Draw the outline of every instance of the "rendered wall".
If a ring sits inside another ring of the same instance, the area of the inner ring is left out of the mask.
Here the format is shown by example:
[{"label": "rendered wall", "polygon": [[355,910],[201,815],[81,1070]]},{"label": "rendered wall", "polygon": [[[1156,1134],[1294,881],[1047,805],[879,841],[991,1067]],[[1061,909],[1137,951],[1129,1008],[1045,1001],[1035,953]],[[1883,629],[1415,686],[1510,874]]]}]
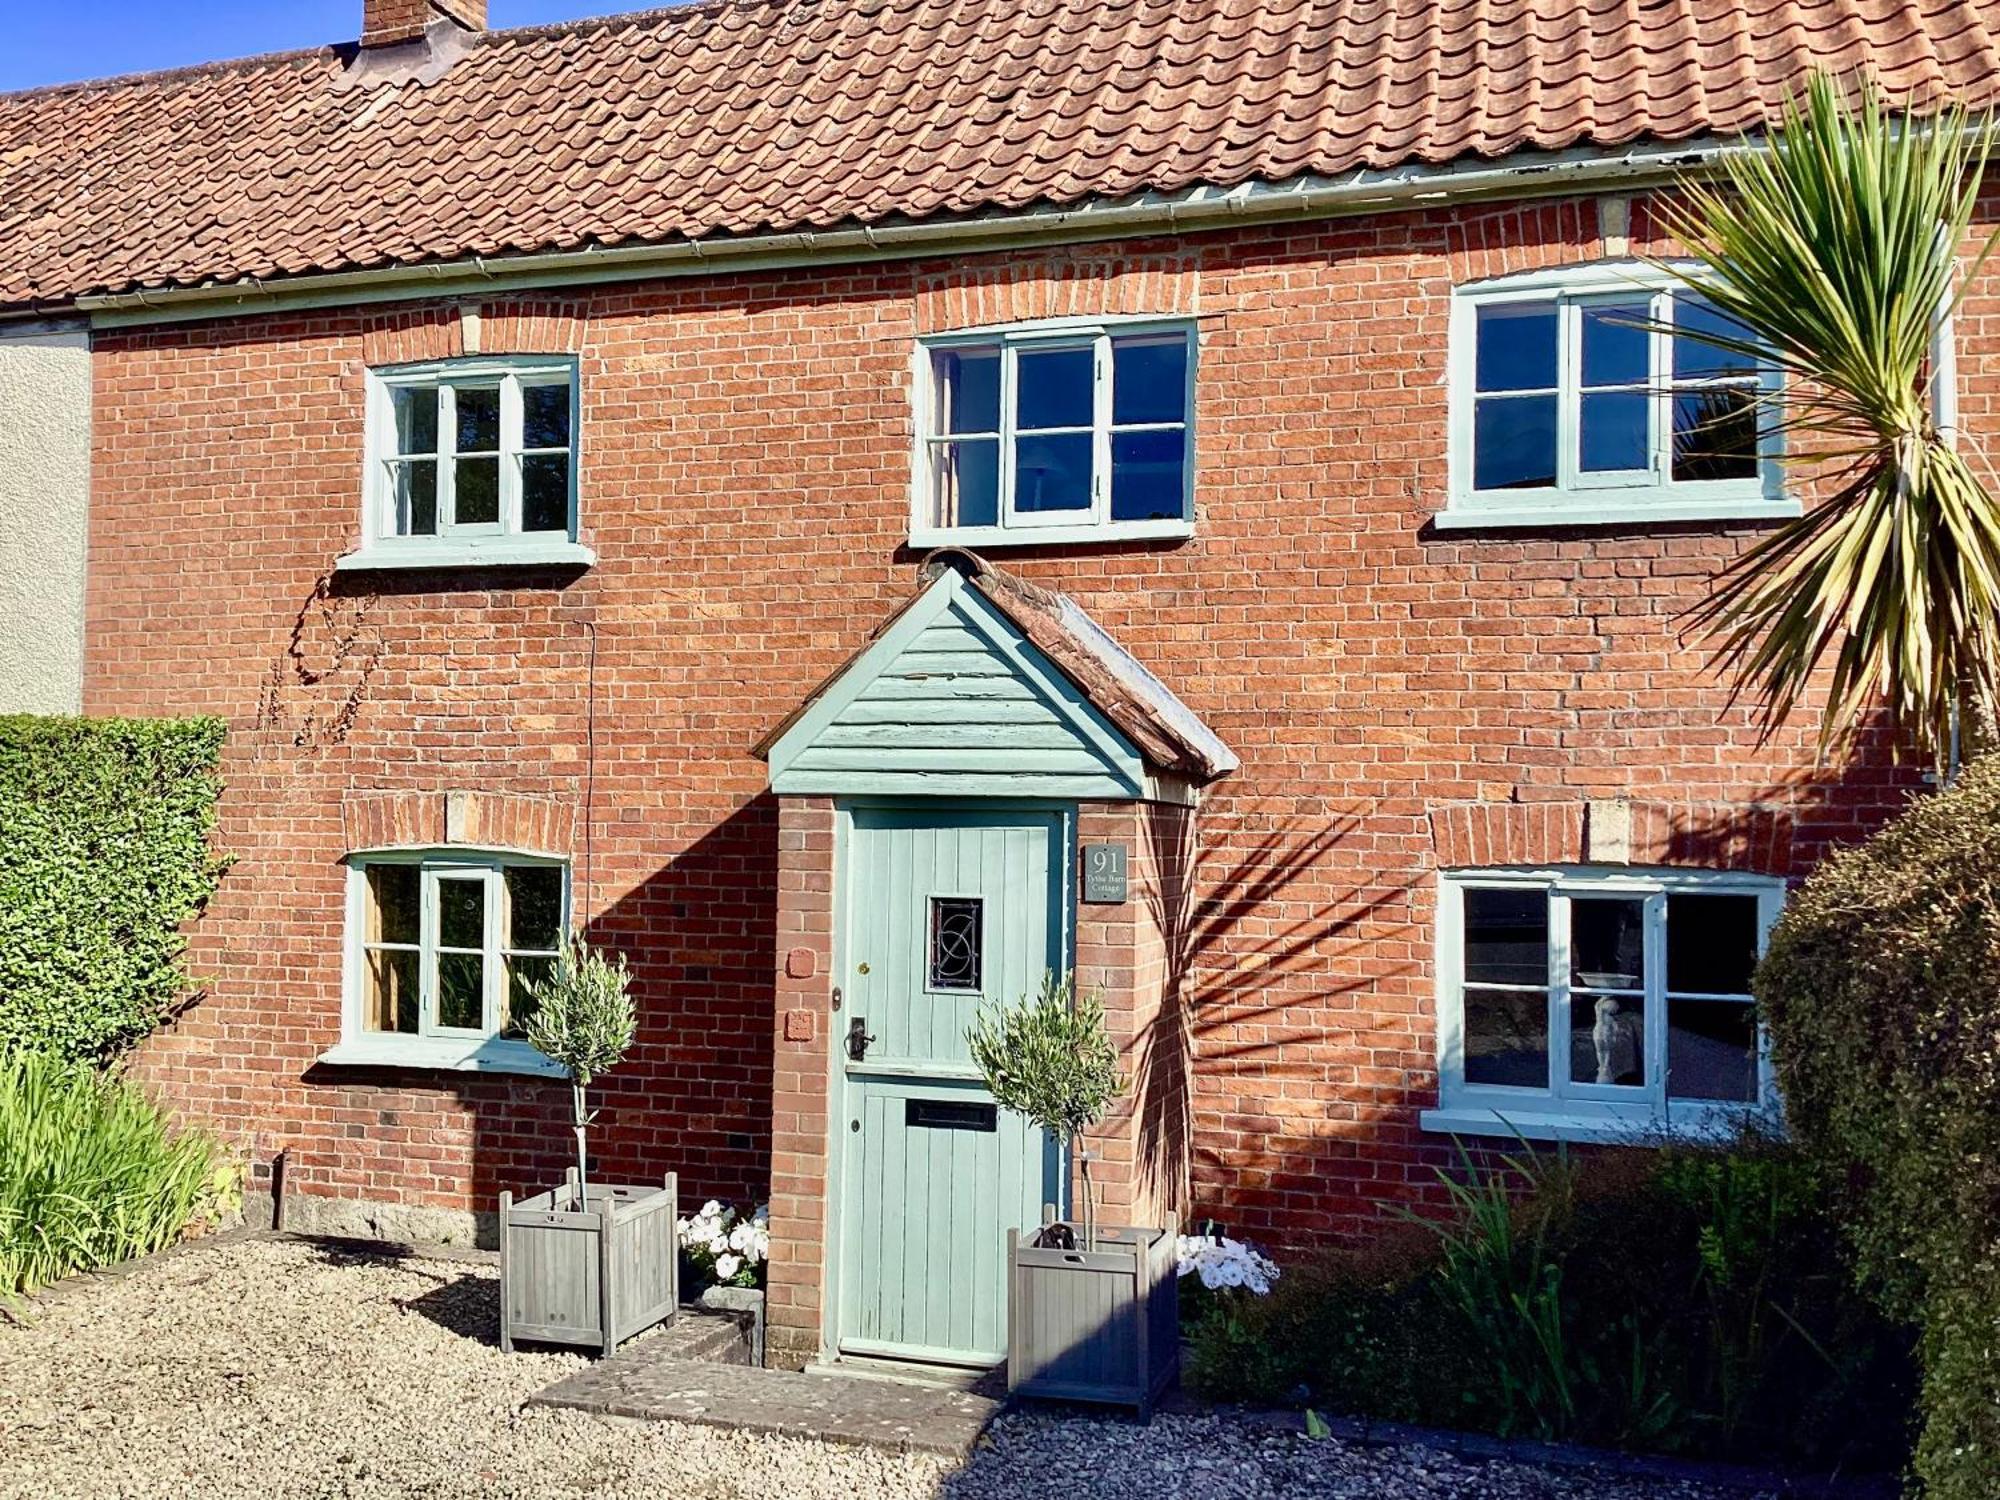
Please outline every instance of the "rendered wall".
[{"label": "rendered wall", "polygon": [[36,324],[15,333],[0,325],[0,713],[75,713],[81,705],[83,606],[91,445],[89,341],[85,330]]}]

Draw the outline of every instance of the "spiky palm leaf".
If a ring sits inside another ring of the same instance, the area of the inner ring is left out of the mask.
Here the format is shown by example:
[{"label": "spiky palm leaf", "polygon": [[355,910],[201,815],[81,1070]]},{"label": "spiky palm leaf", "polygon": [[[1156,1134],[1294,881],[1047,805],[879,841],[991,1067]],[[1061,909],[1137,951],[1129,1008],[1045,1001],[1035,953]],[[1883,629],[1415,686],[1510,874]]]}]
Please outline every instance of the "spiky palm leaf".
[{"label": "spiky palm leaf", "polygon": [[1990,712],[2000,678],[2000,515],[1978,464],[1937,428],[1930,391],[1933,332],[1941,309],[1953,309],[1995,241],[1990,236],[1954,288],[1956,256],[1969,231],[1987,152],[1987,121],[1949,107],[1922,123],[1891,115],[1867,85],[1850,108],[1836,82],[1822,74],[1787,109],[1770,149],[1728,156],[1716,181],[1689,181],[1665,225],[1697,258],[1695,268],[1659,263],[1741,327],[1742,332],[1681,330],[1679,336],[1775,363],[1785,390],[1765,400],[1764,425],[1787,435],[1790,461],[1828,465],[1825,498],[1732,562],[1691,620],[1718,637],[1717,661],[1734,676],[1736,694],[1761,697],[1766,734],[1793,714],[1831,654],[1821,749],[1843,742],[1878,704],[1923,748],[1942,757],[1958,707]]}]

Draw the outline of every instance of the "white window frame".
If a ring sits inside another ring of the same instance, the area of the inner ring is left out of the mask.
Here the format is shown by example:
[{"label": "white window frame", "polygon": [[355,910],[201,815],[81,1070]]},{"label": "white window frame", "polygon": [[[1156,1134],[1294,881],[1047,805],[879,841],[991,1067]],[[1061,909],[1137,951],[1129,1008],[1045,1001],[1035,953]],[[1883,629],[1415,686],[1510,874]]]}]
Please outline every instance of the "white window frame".
[{"label": "white window frame", "polygon": [[[956,331],[920,338],[913,353],[912,382],[915,441],[912,456],[910,546],[924,548],[951,545],[1003,546],[1080,540],[1101,541],[1184,538],[1193,534],[1196,439],[1195,392],[1200,339],[1194,318],[1137,316],[1053,319]],[[1113,394],[1112,340],[1148,336],[1184,336],[1187,353],[1182,423],[1120,424],[1116,433],[1178,429],[1185,433],[1182,510],[1179,518],[1114,521],[1109,516]],[[1015,372],[1020,353],[1089,347],[1094,353],[1093,472],[1091,504],[1087,512],[1016,512],[1013,508],[1016,423]],[[933,354],[962,348],[995,348],[1001,355],[997,525],[938,526],[931,457],[933,448],[951,438],[931,431],[936,402]]]},{"label": "white window frame", "polygon": [[[370,369],[366,377],[365,451],[362,478],[362,546],[336,562],[341,569],[524,564],[591,564],[595,556],[579,544],[579,478],[582,458],[579,362],[570,357],[522,356],[464,358]],[[571,401],[566,520],[562,529],[522,531],[521,462],[524,457],[561,450],[523,447],[523,386],[566,383]],[[436,467],[437,532],[427,535],[406,535],[396,532],[394,487],[388,475],[396,454],[393,394],[398,388],[433,387],[439,391]],[[498,385],[500,402],[498,466],[499,516],[494,522],[458,523],[453,519],[456,389],[476,385]]]},{"label": "white window frame", "polygon": [[[1675,481],[1671,475],[1671,340],[1658,334],[1651,338],[1652,448],[1649,469],[1614,473],[1585,473],[1578,468],[1582,312],[1590,305],[1648,296],[1652,318],[1665,321],[1673,294],[1686,288],[1667,273],[1637,262],[1605,262],[1499,278],[1454,288],[1448,333],[1449,491],[1447,507],[1433,519],[1438,530],[1517,526],[1621,525],[1712,520],[1783,520],[1801,514],[1800,503],[1786,494],[1781,444],[1775,434],[1762,435],[1757,475],[1733,480]],[[1557,437],[1558,482],[1551,487],[1480,491],[1473,488],[1473,434],[1479,310],[1491,306],[1552,302],[1558,306]],[[1758,384],[1767,395],[1782,389],[1778,372],[1767,367]]]},{"label": "white window frame", "polygon": [[[559,858],[453,847],[442,849],[397,849],[368,851],[350,856],[346,864],[342,1032],[340,1044],[319,1058],[325,1064],[371,1066],[408,1066],[452,1070],[562,1076],[563,1069],[523,1040],[498,1034],[507,983],[505,958],[519,951],[506,945],[502,912],[504,873],[510,867],[556,868],[563,873],[559,933],[567,933],[573,908],[570,864]],[[388,863],[420,868],[419,983],[419,1029],[415,1034],[368,1029],[367,948],[367,936],[368,870]],[[438,887],[442,880],[476,878],[484,882],[486,981],[482,1029],[448,1028],[435,1021],[439,910]]]},{"label": "white window frame", "polygon": [[[1454,1134],[1516,1136],[1542,1140],[1623,1141],[1727,1134],[1757,1120],[1778,1128],[1782,1115],[1765,1027],[1758,1026],[1758,1099],[1754,1102],[1668,1098],[1666,1091],[1669,1041],[1665,954],[1665,902],[1670,895],[1744,895],[1758,900],[1757,955],[1761,958],[1785,900],[1783,879],[1744,873],[1633,867],[1565,865],[1536,868],[1463,869],[1440,872],[1437,889],[1436,945],[1438,1106],[1421,1113],[1422,1128]],[[1469,889],[1536,889],[1550,895],[1546,986],[1550,1077],[1541,1089],[1466,1082],[1464,1074],[1463,894]],[[1573,1082],[1566,1039],[1570,1036],[1569,898],[1621,896],[1646,900],[1645,1083],[1638,1087]]]}]

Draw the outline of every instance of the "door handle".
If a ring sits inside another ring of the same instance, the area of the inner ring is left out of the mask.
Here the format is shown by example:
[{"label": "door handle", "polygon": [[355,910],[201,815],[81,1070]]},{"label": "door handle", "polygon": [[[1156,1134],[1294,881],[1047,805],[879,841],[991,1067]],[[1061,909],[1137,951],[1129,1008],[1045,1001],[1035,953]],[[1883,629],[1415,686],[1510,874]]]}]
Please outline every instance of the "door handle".
[{"label": "door handle", "polygon": [[868,1033],[866,1029],[865,1017],[857,1015],[851,1018],[847,1032],[845,1045],[850,1059],[857,1062],[864,1060],[868,1048],[876,1039],[873,1035]]}]

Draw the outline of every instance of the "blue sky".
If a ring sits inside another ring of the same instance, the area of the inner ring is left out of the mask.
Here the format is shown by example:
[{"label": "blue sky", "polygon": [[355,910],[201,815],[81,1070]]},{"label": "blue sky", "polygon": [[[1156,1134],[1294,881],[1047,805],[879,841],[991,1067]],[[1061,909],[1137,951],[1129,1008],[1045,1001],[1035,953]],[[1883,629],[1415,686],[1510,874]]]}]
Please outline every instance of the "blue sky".
[{"label": "blue sky", "polygon": [[[52,4],[30,4],[6,5],[5,38],[0,43],[0,92],[121,73],[164,68],[353,39],[359,34],[362,0],[73,0]],[[665,0],[490,0],[490,24],[496,27],[531,25],[656,6]]]}]

